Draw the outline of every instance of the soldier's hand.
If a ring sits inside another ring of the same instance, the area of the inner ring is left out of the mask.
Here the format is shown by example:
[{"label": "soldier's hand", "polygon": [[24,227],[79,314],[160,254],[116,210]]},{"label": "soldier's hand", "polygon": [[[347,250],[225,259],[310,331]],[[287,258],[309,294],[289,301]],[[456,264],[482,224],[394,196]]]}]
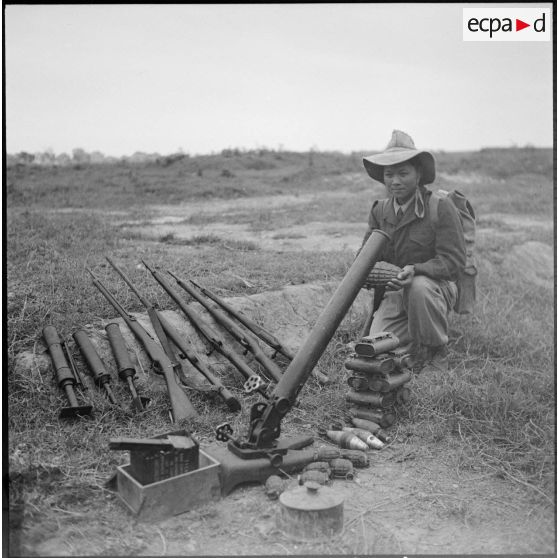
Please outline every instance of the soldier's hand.
[{"label": "soldier's hand", "polygon": [[389,290],[398,290],[402,288],[406,287],[410,285],[413,279],[415,274],[414,265],[406,265],[398,275],[387,284],[386,288]]}]

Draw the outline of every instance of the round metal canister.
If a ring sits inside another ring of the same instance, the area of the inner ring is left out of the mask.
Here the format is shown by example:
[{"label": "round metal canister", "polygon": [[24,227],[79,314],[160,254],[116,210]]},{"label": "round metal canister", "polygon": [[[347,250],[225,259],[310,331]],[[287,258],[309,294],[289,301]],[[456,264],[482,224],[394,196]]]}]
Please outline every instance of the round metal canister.
[{"label": "round metal canister", "polygon": [[305,485],[283,492],[279,498],[280,508],[277,518],[277,527],[286,535],[294,540],[305,541],[313,541],[331,538],[341,533],[343,528],[343,496],[332,489],[309,480]]}]

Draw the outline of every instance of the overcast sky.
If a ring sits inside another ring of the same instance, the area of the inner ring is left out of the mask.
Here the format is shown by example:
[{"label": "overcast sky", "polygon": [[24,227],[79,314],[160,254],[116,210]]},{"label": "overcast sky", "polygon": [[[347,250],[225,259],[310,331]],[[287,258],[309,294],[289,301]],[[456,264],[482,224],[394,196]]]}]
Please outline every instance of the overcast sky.
[{"label": "overcast sky", "polygon": [[[418,147],[451,151],[517,145],[551,146],[553,141],[552,42],[463,42],[462,37],[462,8],[473,4],[406,4],[134,5],[5,5],[6,129],[8,153],[54,150],[56,154],[78,148],[119,156],[141,151],[167,154],[181,149],[192,154],[219,151],[226,147],[307,150],[374,150],[384,148],[394,127],[412,134]],[[550,7],[550,3],[512,5]]]}]

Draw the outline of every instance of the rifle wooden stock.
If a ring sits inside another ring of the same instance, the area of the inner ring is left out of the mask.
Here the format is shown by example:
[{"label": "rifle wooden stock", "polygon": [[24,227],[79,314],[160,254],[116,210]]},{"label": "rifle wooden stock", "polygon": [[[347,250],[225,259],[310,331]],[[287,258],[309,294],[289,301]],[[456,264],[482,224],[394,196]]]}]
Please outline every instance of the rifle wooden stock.
[{"label": "rifle wooden stock", "polygon": [[170,361],[168,357],[144,328],[139,323],[136,318],[127,313],[108,291],[100,281],[96,279],[92,272],[90,272],[93,277],[93,283],[108,301],[122,317],[135,336],[142,345],[152,361],[161,371],[166,383],[172,411],[173,421],[178,422],[198,415],[197,414],[186,394],[180,387],[176,379],[175,374]]},{"label": "rifle wooden stock", "polygon": [[[144,262],[143,263],[157,281],[175,302],[200,334],[208,341],[212,348],[224,355],[237,369],[248,380],[258,376],[236,352],[228,347],[224,339],[218,334],[207,324],[203,320],[200,316],[183,301],[179,295],[162,274],[156,270],[152,269]],[[266,397],[265,391],[261,388],[257,390]]]},{"label": "rifle wooden stock", "polygon": [[193,288],[188,285],[171,272],[167,272],[174,278],[179,286],[185,290],[188,294],[202,305],[215,320],[219,324],[231,334],[242,346],[250,351],[275,382],[279,381],[283,373],[279,367],[261,350],[255,338],[241,329],[221,311],[217,309],[210,304]]}]

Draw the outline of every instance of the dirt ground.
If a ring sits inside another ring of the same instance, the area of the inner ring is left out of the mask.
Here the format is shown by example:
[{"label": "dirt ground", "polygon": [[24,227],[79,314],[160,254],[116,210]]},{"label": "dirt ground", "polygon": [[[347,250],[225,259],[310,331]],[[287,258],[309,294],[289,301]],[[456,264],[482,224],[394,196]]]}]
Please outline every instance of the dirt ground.
[{"label": "dirt ground", "polygon": [[[459,452],[420,446],[420,438],[401,435],[394,429],[394,441],[383,450],[370,453],[370,467],[358,470],[354,481],[335,480],[331,487],[344,497],[344,530],[332,540],[303,543],[291,540],[275,527],[279,501],[268,499],[261,484],[242,485],[220,500],[153,524],[135,520],[101,478],[85,479],[81,486],[69,486],[65,508],[54,508],[48,520],[31,524],[24,522],[24,529],[13,528],[10,534],[12,555],[58,556],[87,555],[193,555],[414,554],[490,554],[553,553],[555,549],[555,517],[551,505],[535,504],[528,488],[492,473],[463,467]],[[138,232],[148,241],[172,233],[174,239],[189,240],[202,234],[250,241],[267,250],[316,250],[324,246],[329,250],[358,248],[365,226],[361,224],[336,222],[314,222],[282,230],[256,232],[242,225],[227,223],[224,216],[247,210],[246,204],[282,211],[301,201],[299,196],[275,196],[174,206],[152,206],[146,218],[118,212],[107,215],[126,230]],[[512,232],[533,227],[553,227],[552,222],[494,213],[479,220],[479,243],[501,224]],[[528,252],[540,252],[538,266],[549,266],[545,247],[532,242]],[[203,214],[211,218],[207,224],[198,226],[183,223],[189,216]],[[320,196],[360,196],[361,192],[334,192]],[[21,526],[17,511],[9,516],[12,527]],[[38,481],[46,483],[56,471],[46,471]],[[412,381],[429,381],[427,373]]]}]

